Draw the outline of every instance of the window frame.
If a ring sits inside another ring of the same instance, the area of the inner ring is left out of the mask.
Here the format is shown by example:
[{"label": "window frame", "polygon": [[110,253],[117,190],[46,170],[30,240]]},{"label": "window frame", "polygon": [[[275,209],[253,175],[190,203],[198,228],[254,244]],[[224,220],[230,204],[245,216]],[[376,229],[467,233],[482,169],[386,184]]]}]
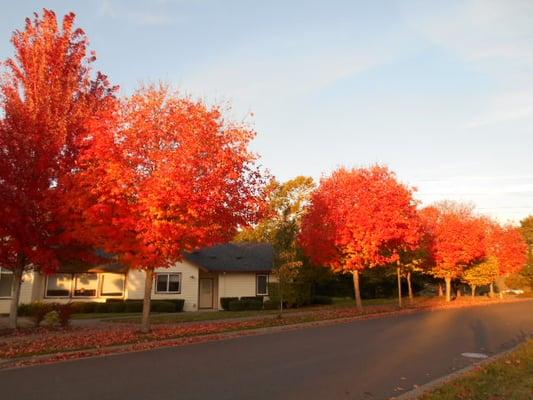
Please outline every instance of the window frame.
[{"label": "window frame", "polygon": [[[120,273],[112,273],[106,272],[108,273],[100,273],[99,276],[100,276],[98,290],[98,297],[110,298],[114,298],[116,299],[120,298],[124,298],[126,293],[126,274]],[[122,277],[122,285],[123,283],[122,292],[120,295],[116,295],[104,294],[103,290],[103,286],[105,281],[106,276],[110,276],[108,275],[118,275]]]},{"label": "window frame", "polygon": [[[46,275],[44,293],[44,298],[60,299],[71,298],[72,298],[73,293],[74,277],[72,273],[65,273],[57,272],[59,273],[55,273],[48,275]],[[66,275],[70,276],[70,284],[69,293],[68,295],[60,296],[48,295],[49,278],[54,275],[61,275]]]},{"label": "window frame", "polygon": [[[85,273],[72,273],[71,280],[71,288],[70,297],[73,298],[95,298],[99,297],[100,277],[100,273],[95,273],[87,272]],[[74,292],[76,292],[76,284],[78,276],[82,276],[80,275],[95,275],[96,277],[96,283],[95,294],[93,295],[78,295]]]},{"label": "window frame", "polygon": [[[160,273],[156,273],[155,276],[154,294],[181,294],[182,288],[182,273],[180,272],[164,272]],[[175,275],[179,277],[179,290],[177,291],[169,291],[170,281],[170,277],[171,275]],[[158,282],[159,276],[167,276],[166,287],[166,291],[159,291],[158,288]]]},{"label": "window frame", "polygon": [[[269,278],[269,274],[256,274],[256,296],[268,296],[268,288]],[[265,293],[259,293],[259,281],[258,283],[259,277],[263,277],[264,276],[266,278]]]},{"label": "window frame", "polygon": [[[13,275],[13,273],[11,270],[4,268],[0,267],[0,280],[2,277],[2,275]],[[12,297],[13,279],[11,283],[11,288],[10,295],[8,296],[0,296],[0,299],[11,299]]]}]

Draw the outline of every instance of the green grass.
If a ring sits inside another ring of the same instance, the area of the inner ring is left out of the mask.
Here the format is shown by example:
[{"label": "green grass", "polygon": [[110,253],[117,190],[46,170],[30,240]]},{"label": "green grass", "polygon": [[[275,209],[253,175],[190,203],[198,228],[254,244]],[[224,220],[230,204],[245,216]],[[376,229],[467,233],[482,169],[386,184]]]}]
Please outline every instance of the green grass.
[{"label": "green grass", "polygon": [[420,398],[422,400],[527,400],[531,400],[533,396],[533,339],[530,339],[516,350],[501,359],[482,367],[478,370],[466,373],[465,375],[438,388]]},{"label": "green grass", "polygon": [[72,319],[80,320],[89,319],[110,319],[123,317],[140,316],[140,313],[126,313],[123,312],[119,313],[82,313],[74,314],[72,315]]},{"label": "green grass", "polygon": [[[279,310],[255,310],[251,311],[204,311],[177,313],[161,313],[163,314],[152,313],[151,322],[156,324],[207,321],[221,320],[226,319],[267,316],[277,314]],[[72,319],[97,319],[112,322],[140,322],[141,317],[141,313],[89,313],[85,314],[74,314]],[[304,307],[296,309],[286,309],[283,313],[292,314],[311,312],[318,309],[331,309],[355,307],[355,300],[351,298],[333,298],[333,304],[329,305],[313,306]],[[397,305],[397,298],[381,298],[377,299],[363,299],[363,306],[392,305]],[[415,303],[421,302],[422,298],[415,298]],[[409,299],[405,298],[406,306]]]}]

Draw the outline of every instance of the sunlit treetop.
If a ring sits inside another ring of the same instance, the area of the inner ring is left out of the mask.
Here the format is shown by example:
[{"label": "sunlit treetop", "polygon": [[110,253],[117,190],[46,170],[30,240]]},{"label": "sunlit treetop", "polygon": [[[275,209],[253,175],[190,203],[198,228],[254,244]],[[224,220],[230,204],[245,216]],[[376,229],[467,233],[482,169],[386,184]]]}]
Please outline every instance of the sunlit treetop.
[{"label": "sunlit treetop", "polygon": [[360,270],[399,261],[399,252],[417,248],[420,237],[420,228],[416,208],[417,203],[412,196],[412,189],[399,182],[394,174],[386,167],[375,166],[368,168],[348,169],[342,168],[336,171],[330,176],[322,179],[317,190],[313,193],[308,211],[303,217],[300,241],[307,254],[315,263],[327,265],[336,270]]}]

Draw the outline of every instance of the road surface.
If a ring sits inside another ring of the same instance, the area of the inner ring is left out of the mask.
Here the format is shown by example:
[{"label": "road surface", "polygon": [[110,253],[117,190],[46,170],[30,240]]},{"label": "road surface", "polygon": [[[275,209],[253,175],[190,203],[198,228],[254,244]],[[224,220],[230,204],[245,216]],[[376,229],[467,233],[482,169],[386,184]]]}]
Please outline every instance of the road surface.
[{"label": "road surface", "polygon": [[470,352],[492,354],[508,349],[527,335],[533,334],[533,301],[518,303],[419,313],[408,315],[375,319],[201,344],[65,362],[56,364],[0,371],[0,396],[1,400],[36,399],[102,400],[229,399],[386,399],[472,363],[471,359],[463,357],[461,353]]}]

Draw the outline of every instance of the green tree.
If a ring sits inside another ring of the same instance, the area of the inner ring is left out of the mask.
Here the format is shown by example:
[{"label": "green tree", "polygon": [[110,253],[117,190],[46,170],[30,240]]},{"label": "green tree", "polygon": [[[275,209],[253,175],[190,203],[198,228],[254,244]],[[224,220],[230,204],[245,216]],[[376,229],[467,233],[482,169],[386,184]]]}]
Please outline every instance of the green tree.
[{"label": "green tree", "polygon": [[311,192],[316,188],[313,179],[305,176],[300,176],[283,183],[272,181],[268,189],[269,195],[267,203],[266,217],[255,226],[242,231],[233,239],[238,242],[266,242],[273,245],[275,254],[273,275],[277,278],[278,282],[272,285],[269,294],[272,300],[279,301],[280,305],[280,316],[282,312],[284,303],[295,305],[300,305],[310,301],[311,291],[310,286],[316,276],[313,272],[316,268],[310,264],[299,247],[296,239],[300,229],[300,220],[305,206],[309,200]]},{"label": "green tree", "polygon": [[253,227],[245,229],[238,233],[234,240],[238,242],[265,242],[273,244],[279,231],[283,229],[287,229],[286,223],[292,220],[295,224],[293,232],[295,236],[299,229],[301,216],[305,206],[308,202],[311,194],[315,187],[315,183],[311,177],[299,176],[284,183],[273,180],[267,188],[267,193],[270,193],[267,202],[266,217]]}]

